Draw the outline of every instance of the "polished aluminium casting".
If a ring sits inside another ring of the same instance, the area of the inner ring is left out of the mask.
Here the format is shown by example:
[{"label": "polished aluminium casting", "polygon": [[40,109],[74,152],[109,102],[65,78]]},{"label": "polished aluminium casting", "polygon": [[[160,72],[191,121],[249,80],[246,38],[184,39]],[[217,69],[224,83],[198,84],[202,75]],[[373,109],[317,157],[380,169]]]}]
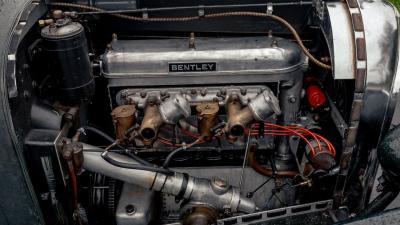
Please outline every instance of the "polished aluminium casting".
[{"label": "polished aluminium casting", "polygon": [[272,91],[268,88],[265,90],[255,98],[251,100],[248,106],[253,115],[254,119],[260,121],[264,121],[274,114],[279,115],[281,114],[281,111],[279,107],[279,102],[278,100]]},{"label": "polished aluminium casting", "polygon": [[122,189],[116,210],[115,215],[117,225],[138,225],[149,224],[153,220],[156,215],[158,205],[157,196],[156,192],[143,188],[139,186],[127,183],[124,183]]},{"label": "polished aluminium casting", "polygon": [[[188,85],[198,86],[217,85],[245,85],[252,84],[256,85],[269,82],[276,82],[280,80],[289,80],[303,73],[307,60],[305,56],[298,45],[286,39],[265,36],[261,37],[209,38],[195,38],[196,48],[188,48],[188,39],[163,39],[141,40],[115,40],[111,43],[112,47],[102,55],[101,68],[102,74],[109,80],[109,88],[132,87],[144,88],[156,85],[161,86],[175,86],[188,87]],[[185,71],[176,72],[173,66],[181,66]]]},{"label": "polished aluminium casting", "polygon": [[[198,75],[200,68],[204,73],[220,75],[249,74],[277,74],[288,73],[294,71],[304,63],[304,57],[299,47],[294,43],[286,39],[275,37],[241,37],[239,38],[196,38],[196,49],[188,48],[188,39],[166,39],[144,40],[127,41],[123,40],[114,40],[112,43],[112,49],[105,53],[102,59],[102,71],[105,76],[109,78],[117,77],[124,78],[135,78],[150,76],[164,76],[167,74],[172,74],[184,76]],[[182,65],[183,75],[171,66],[177,64]],[[198,65],[190,65],[187,69],[185,63],[192,63],[198,61]]]},{"label": "polished aluminium casting", "polygon": [[[228,98],[227,97],[233,94],[237,95],[242,103],[246,105],[262,92],[268,88],[268,86],[262,85],[241,85],[237,86],[228,85],[224,86],[211,86],[178,88],[174,87],[162,88],[141,88],[143,89],[130,88],[124,89],[118,92],[115,97],[116,102],[120,105],[128,102],[133,103],[140,109],[144,108],[150,98],[154,98],[158,101],[161,101],[167,97],[180,95],[184,97],[192,106],[209,102],[215,102],[219,104],[219,106],[224,106]],[[180,105],[184,102],[183,100]],[[179,108],[186,109],[181,107]]]},{"label": "polished aluminium casting", "polygon": [[191,111],[189,103],[187,99],[181,95],[180,94],[176,94],[175,96],[169,98],[161,104],[160,105],[160,113],[165,123],[170,124],[176,124],[180,119],[189,117],[191,115]]},{"label": "polished aluminium casting", "polygon": [[[128,169],[114,166],[104,160],[101,156],[101,149],[84,144],[84,159],[83,168],[87,170],[120,180],[128,183],[137,185],[150,190],[159,191],[186,199],[190,202],[194,202],[197,204],[204,204],[221,211],[228,209],[234,212],[254,212],[256,208],[254,201],[241,195],[238,188],[231,186],[225,182],[221,182],[211,181],[207,179],[191,177],[184,174],[176,172],[172,175],[167,175],[159,173],[141,170]],[[115,153],[108,153],[109,156],[115,160],[126,163],[138,163],[131,158]]]}]

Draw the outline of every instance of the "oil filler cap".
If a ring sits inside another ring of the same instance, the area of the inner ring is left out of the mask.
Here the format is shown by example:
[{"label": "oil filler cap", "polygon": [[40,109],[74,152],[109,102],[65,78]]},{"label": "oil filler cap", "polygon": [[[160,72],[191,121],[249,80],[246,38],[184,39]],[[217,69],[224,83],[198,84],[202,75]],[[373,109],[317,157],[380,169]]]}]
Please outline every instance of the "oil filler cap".
[{"label": "oil filler cap", "polygon": [[318,108],[326,103],[326,97],[324,93],[321,88],[317,85],[310,85],[307,89],[307,97],[309,105],[313,108]]}]

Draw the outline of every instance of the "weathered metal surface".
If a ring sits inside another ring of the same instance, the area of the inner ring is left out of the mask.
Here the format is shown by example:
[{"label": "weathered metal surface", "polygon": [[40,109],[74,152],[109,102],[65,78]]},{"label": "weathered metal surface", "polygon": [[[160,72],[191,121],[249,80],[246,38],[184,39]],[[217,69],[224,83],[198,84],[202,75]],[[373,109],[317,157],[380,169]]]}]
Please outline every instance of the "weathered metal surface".
[{"label": "weathered metal surface", "polygon": [[325,16],[321,26],[324,35],[328,43],[329,50],[332,63],[333,67],[333,75],[335,79],[354,79],[354,65],[353,61],[354,51],[353,53],[354,46],[351,23],[348,13],[346,4],[342,2],[327,2],[326,7],[327,15]]},{"label": "weathered metal surface", "polygon": [[[223,219],[217,221],[217,225],[230,225],[239,224],[243,225],[248,224],[264,224],[270,222],[275,225],[278,222],[274,220],[285,218],[307,214],[316,213],[321,213],[328,210],[332,208],[332,200],[323,201],[305,204],[292,206],[284,208],[280,208],[261,212],[254,213],[236,217]],[[324,224],[327,222],[320,221],[320,224]]]},{"label": "weathered metal surface", "polygon": [[[376,169],[377,160],[374,153],[374,149],[383,135],[388,129],[396,103],[397,95],[399,88],[399,80],[397,74],[398,66],[398,31],[397,10],[391,5],[383,1],[365,1],[355,4],[354,1],[348,1],[348,8],[349,16],[356,16],[357,18],[351,20],[353,25],[354,51],[354,58],[355,90],[346,141],[345,142],[345,148],[341,158],[341,169],[336,186],[335,203],[339,204],[344,201],[345,195],[344,191],[346,186],[348,172],[354,150],[362,152],[369,155],[369,164],[367,168],[368,174],[373,174]],[[366,177],[364,184],[363,201],[367,201],[370,190],[370,179]],[[362,23],[365,29],[360,29]],[[361,15],[362,21],[359,20]]]},{"label": "weathered metal surface", "polygon": [[363,104],[363,100],[365,88],[366,76],[359,76],[358,69],[364,69],[367,64],[366,45],[363,19],[358,2],[346,2],[348,7],[348,14],[351,18],[352,30],[351,34],[353,39],[354,47],[354,51],[352,63],[354,64],[353,73],[355,77],[355,82],[358,86],[357,92],[354,93],[350,115],[349,128],[345,134],[344,146],[344,150],[340,159],[340,168],[334,193],[334,198],[336,206],[338,206],[342,204],[346,197],[345,191],[348,180],[348,172],[350,168],[353,152],[357,146],[356,146],[359,127],[359,121]]},{"label": "weathered metal surface", "polygon": [[264,82],[279,77],[283,77],[301,70],[305,62],[305,57],[298,45],[287,40],[275,37],[243,37],[241,38],[196,38],[196,49],[189,49],[187,39],[145,40],[128,41],[116,40],[112,41],[112,49],[102,56],[102,72],[110,81],[110,85],[114,86],[118,85],[123,86],[130,85],[126,82],[138,85],[152,85],[156,83],[160,85],[173,85],[183,84],[187,85],[191,84],[198,85],[204,83],[241,83]]}]

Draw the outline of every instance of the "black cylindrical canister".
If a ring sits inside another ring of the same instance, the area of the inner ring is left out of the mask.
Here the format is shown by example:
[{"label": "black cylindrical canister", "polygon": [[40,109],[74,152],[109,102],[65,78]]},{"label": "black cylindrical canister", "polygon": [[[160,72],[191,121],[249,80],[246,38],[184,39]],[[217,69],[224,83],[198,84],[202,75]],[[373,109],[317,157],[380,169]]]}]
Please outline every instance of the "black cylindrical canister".
[{"label": "black cylindrical canister", "polygon": [[88,101],[94,93],[95,88],[91,65],[88,52],[87,42],[83,26],[80,23],[74,22],[69,19],[59,19],[54,24],[44,27],[41,32],[41,35],[44,41],[43,45],[48,54],[51,72],[57,77],[58,86],[60,93],[60,101],[66,104],[76,104],[82,101]]}]

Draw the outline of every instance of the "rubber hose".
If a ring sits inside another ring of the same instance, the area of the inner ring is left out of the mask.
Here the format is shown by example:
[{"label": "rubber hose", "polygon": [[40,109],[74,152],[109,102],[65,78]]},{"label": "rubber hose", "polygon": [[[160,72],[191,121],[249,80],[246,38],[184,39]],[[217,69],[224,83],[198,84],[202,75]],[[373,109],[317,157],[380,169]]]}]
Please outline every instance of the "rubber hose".
[{"label": "rubber hose", "polygon": [[[116,140],[111,137],[102,131],[94,127],[88,126],[86,126],[81,129],[92,131],[90,132],[92,132],[102,137],[111,143],[115,143]],[[126,151],[128,155],[140,164],[152,167],[154,165],[141,158],[133,154],[128,152],[124,147],[118,144],[115,145],[125,151]]]},{"label": "rubber hose", "polygon": [[163,168],[155,167],[155,165],[151,166],[136,164],[126,163],[115,160],[107,155],[108,152],[105,152],[101,154],[102,158],[109,163],[115,166],[123,168],[130,169],[143,170],[148,171],[161,173],[169,175],[173,174],[173,172],[169,170]]},{"label": "rubber hose", "polygon": [[400,191],[399,188],[395,187],[394,189],[384,191],[373,200],[360,214],[360,215],[364,216],[368,216],[382,211],[397,197]]}]

